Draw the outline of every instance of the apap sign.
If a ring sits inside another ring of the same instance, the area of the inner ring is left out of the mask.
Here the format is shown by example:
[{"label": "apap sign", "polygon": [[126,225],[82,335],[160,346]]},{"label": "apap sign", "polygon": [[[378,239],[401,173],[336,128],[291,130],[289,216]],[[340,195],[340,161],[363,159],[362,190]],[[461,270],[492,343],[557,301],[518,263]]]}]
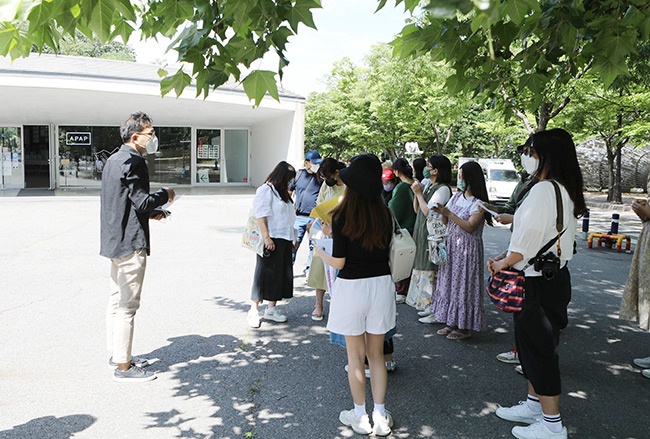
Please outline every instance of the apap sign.
[{"label": "apap sign", "polygon": [[91,132],[66,132],[66,145],[70,146],[77,145],[91,145]]}]

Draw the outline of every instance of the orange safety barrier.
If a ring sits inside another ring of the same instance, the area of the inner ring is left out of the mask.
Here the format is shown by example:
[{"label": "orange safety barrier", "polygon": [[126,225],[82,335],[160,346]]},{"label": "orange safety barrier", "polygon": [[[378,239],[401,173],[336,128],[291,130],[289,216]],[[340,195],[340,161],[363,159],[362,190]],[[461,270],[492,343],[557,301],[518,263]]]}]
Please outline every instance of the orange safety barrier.
[{"label": "orange safety barrier", "polygon": [[626,240],[626,245],[625,250],[629,252],[631,245],[631,239],[629,235],[620,234],[600,233],[590,233],[587,244],[588,244],[588,248],[592,248],[593,241],[594,237],[598,239],[597,244],[600,247],[603,241],[603,240],[607,240],[616,241],[617,245],[616,247],[617,252],[621,252],[622,248],[622,244],[623,240]]}]

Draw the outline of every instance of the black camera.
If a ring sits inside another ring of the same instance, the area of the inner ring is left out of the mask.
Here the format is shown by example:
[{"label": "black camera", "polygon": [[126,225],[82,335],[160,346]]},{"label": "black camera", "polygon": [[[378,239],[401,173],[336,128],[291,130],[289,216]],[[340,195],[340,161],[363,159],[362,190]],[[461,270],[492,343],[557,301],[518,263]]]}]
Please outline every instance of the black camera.
[{"label": "black camera", "polygon": [[543,277],[548,280],[553,279],[558,272],[560,268],[560,259],[553,252],[549,252],[535,259],[534,266],[534,270],[542,273]]}]

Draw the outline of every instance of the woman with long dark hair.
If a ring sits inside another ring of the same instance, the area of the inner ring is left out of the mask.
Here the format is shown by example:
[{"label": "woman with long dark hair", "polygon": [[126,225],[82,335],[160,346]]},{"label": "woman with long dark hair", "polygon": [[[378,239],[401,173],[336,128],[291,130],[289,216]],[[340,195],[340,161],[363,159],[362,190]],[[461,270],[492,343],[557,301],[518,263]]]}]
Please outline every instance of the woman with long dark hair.
[{"label": "woman with long dark hair", "polygon": [[447,252],[447,262],[440,267],[436,286],[431,305],[431,311],[436,321],[446,323],[445,327],[437,331],[437,335],[442,335],[452,340],[461,340],[471,336],[471,331],[482,331],[485,327],[483,295],[484,297],[483,232],[484,224],[492,225],[492,217],[480,207],[481,202],[488,202],[488,196],[482,168],[477,162],[471,161],[462,165],[459,170],[459,190],[449,201],[446,206],[433,207],[433,211],[443,215],[441,219],[447,226],[446,248]]},{"label": "woman with long dark hair", "polygon": [[[371,154],[364,154],[354,158],[349,166],[338,173],[346,186],[345,197],[333,211],[332,222],[333,254],[329,255],[319,248],[314,252],[327,263],[340,271],[333,287],[329,318],[327,328],[331,331],[345,336],[348,359],[348,378],[355,409],[340,412],[339,420],[359,434],[373,434],[384,437],[391,434],[392,418],[385,408],[385,397],[387,385],[387,374],[383,354],[384,335],[395,326],[395,302],[394,289],[389,266],[389,249],[392,233],[392,220],[390,212],[382,200],[381,164],[378,158]],[[364,367],[364,360],[367,355],[369,364],[374,408],[372,415],[374,427],[371,427],[365,406],[366,389]]]},{"label": "woman with long dark hair", "polygon": [[433,207],[437,205],[445,205],[451,197],[452,193],[450,185],[452,174],[450,160],[443,155],[436,155],[429,158],[423,172],[423,176],[429,183],[423,186],[418,182],[413,183],[411,187],[414,194],[414,202],[413,209],[417,212],[413,235],[416,245],[416,255],[406,303],[418,309],[421,323],[434,323],[435,321],[429,309],[436,282],[437,266],[433,264],[430,258],[428,247],[428,236],[433,232],[428,229],[438,226],[443,227],[438,223],[439,219],[434,218]]},{"label": "woman with long dark hair", "polygon": [[267,177],[264,184],[257,189],[253,202],[254,213],[264,242],[264,255],[257,257],[251,293],[251,306],[247,318],[248,325],[255,328],[260,327],[259,304],[265,300],[269,302],[262,319],[278,322],[285,322],[288,318],[275,308],[277,301],[293,297],[292,245],[295,239],[295,230],[293,226],[295,221],[295,212],[292,200],[288,190],[289,184],[295,177],[296,173],[295,168],[285,161],[281,161]]},{"label": "woman with long dark hair", "polygon": [[[524,376],[528,379],[528,395],[526,401],[511,407],[501,407],[496,410],[496,416],[510,421],[532,424],[526,427],[513,427],[512,434],[518,438],[567,438],[567,429],[563,425],[559,410],[559,399],[561,388],[558,351],[560,331],[568,325],[567,308],[571,298],[571,282],[567,262],[572,259],[577,220],[586,210],[583,192],[583,181],[573,141],[569,133],[562,129],[552,129],[532,134],[528,142],[530,155],[538,164],[532,177],[533,187],[514,215],[513,232],[507,254],[503,259],[489,258],[488,267],[492,275],[510,267],[525,272],[525,296],[522,312],[514,313],[515,341]],[[531,261],[548,242],[553,243],[548,251],[558,260],[552,264],[557,269],[554,275],[543,275]],[[555,190],[552,180],[559,186],[563,222],[561,235],[558,240],[557,226],[558,210]]]}]

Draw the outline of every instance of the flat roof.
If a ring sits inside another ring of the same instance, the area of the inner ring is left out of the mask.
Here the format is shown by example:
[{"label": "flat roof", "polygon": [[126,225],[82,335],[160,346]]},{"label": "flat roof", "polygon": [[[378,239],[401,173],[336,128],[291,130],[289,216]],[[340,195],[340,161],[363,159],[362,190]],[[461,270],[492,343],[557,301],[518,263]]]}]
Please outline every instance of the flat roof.
[{"label": "flat roof", "polygon": [[[91,80],[154,84],[159,84],[161,79],[158,73],[159,69],[164,69],[171,75],[182,67],[178,65],[170,66],[163,66],[133,62],[84,57],[34,53],[26,58],[19,58],[13,61],[8,57],[0,57],[0,75],[45,76],[55,78],[73,78]],[[219,87],[215,91],[235,92],[245,94],[241,83],[230,80]],[[278,85],[279,97],[284,98],[306,100],[303,96],[282,88]],[[193,84],[187,88],[191,88],[196,95],[196,89]]]}]

